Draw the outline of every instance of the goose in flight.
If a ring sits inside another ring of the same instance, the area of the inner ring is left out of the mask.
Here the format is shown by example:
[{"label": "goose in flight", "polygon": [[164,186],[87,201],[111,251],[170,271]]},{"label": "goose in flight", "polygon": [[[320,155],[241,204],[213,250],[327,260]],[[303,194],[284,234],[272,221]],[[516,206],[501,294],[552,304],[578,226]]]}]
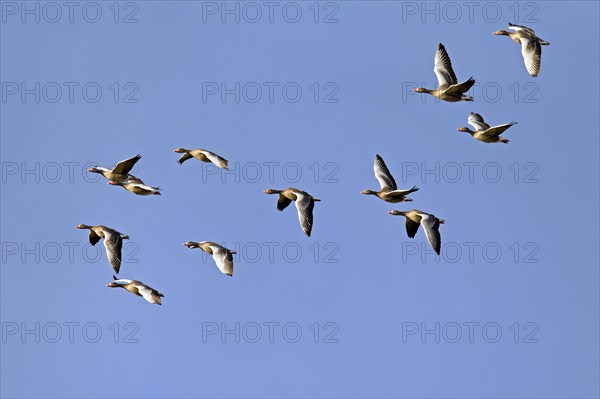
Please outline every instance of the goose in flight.
[{"label": "goose in flight", "polygon": [[433,248],[437,255],[440,255],[441,245],[441,237],[439,231],[439,225],[445,223],[445,221],[434,216],[434,215],[418,210],[413,210],[405,212],[396,210],[392,210],[388,214],[405,216],[406,220],[406,227],[408,238],[414,238],[420,225],[422,225],[426,236],[432,248]]},{"label": "goose in flight", "polygon": [[137,195],[161,195],[159,187],[154,187],[146,185],[141,182],[137,179],[131,179],[123,182],[119,182],[109,181],[108,184],[120,186],[124,188],[128,191]]},{"label": "goose in flight", "polygon": [[89,229],[90,231],[89,240],[90,244],[94,246],[102,238],[104,238],[104,244],[109,262],[116,274],[119,274],[122,256],[123,239],[129,239],[129,236],[121,233],[111,228],[102,225],[92,226],[81,224],[75,227],[81,229]]},{"label": "goose in flight", "polygon": [[375,195],[386,202],[395,203],[410,201],[413,200],[405,196],[420,189],[414,186],[410,189],[404,190],[398,190],[397,185],[393,177],[382,158],[377,153],[374,163],[374,168],[375,176],[379,182],[380,186],[380,191],[366,190],[361,191],[361,194],[370,195]]},{"label": "goose in flight", "polygon": [[179,164],[183,164],[187,159],[195,158],[203,162],[207,162],[212,163],[218,167],[224,169],[228,169],[228,161],[220,156],[210,151],[200,148],[192,150],[188,150],[183,148],[179,148],[174,150],[174,152],[183,154],[178,161]]},{"label": "goose in flight", "polygon": [[113,288],[119,287],[123,288],[135,295],[141,296],[150,303],[154,304],[161,305],[161,297],[164,297],[164,295],[156,290],[141,282],[137,280],[123,279],[117,279],[117,277],[113,276],[113,281],[105,286]]},{"label": "goose in flight", "polygon": [[233,251],[213,242],[207,241],[197,242],[187,241],[183,245],[191,249],[198,248],[211,255],[220,271],[225,274],[229,276],[233,276],[233,258],[232,254],[236,254],[236,251]]},{"label": "goose in flight", "polygon": [[439,99],[450,102],[469,101],[473,101],[473,98],[464,94],[474,85],[475,81],[472,76],[466,81],[459,84],[456,76],[453,70],[450,58],[447,53],[443,44],[439,43],[438,49],[435,56],[434,63],[434,71],[437,77],[438,83],[438,88],[433,90],[427,89],[422,87],[414,89],[415,92],[422,93],[428,93]]},{"label": "goose in flight", "polygon": [[118,162],[114,168],[110,169],[96,166],[92,168],[88,169],[88,172],[100,174],[110,181],[117,182],[123,182],[127,180],[133,179],[138,180],[143,184],[140,179],[139,179],[134,176],[129,174],[130,171],[138,160],[142,158],[139,154],[134,157]]},{"label": "goose in flight", "polygon": [[508,32],[504,30],[499,30],[493,33],[493,35],[503,35],[508,36],[517,43],[521,45],[521,51],[526,69],[531,76],[537,77],[540,71],[541,61],[542,45],[550,45],[550,43],[538,37],[532,29],[527,27],[509,23],[509,28],[515,32]]},{"label": "goose in flight", "polygon": [[487,143],[509,143],[510,140],[500,137],[500,135],[512,126],[518,123],[516,122],[512,122],[496,126],[490,127],[479,114],[471,112],[468,118],[468,123],[476,130],[473,131],[467,127],[463,127],[456,129],[459,131],[468,133],[477,140]]},{"label": "goose in flight", "polygon": [[270,189],[264,190],[264,193],[269,194],[279,194],[277,205],[277,210],[282,211],[294,200],[298,213],[300,224],[305,234],[310,238],[313,224],[313,216],[314,202],[320,200],[303,191],[293,188],[289,188],[284,190],[278,190]]}]

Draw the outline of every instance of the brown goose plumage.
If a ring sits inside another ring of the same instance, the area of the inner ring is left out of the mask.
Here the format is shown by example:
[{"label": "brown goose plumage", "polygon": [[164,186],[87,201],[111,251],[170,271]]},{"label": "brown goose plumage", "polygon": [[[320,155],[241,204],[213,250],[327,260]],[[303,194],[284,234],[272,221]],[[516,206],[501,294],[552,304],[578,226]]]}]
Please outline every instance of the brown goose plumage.
[{"label": "brown goose plumage", "polygon": [[110,169],[96,166],[92,168],[88,169],[88,172],[100,174],[110,181],[121,183],[127,180],[137,180],[143,184],[141,179],[129,174],[130,171],[138,160],[141,159],[141,155],[139,154],[134,157],[118,162],[114,168]]},{"label": "brown goose plumage", "polygon": [[148,195],[161,195],[159,187],[155,187],[149,186],[139,182],[138,180],[127,180],[123,182],[117,182],[109,181],[108,184],[113,185],[117,185],[122,187],[133,194],[145,196]]},{"label": "brown goose plumage", "polygon": [[264,193],[269,194],[279,194],[277,205],[277,209],[282,212],[293,200],[296,206],[301,227],[306,235],[310,238],[313,224],[313,216],[314,202],[321,200],[312,196],[304,191],[293,188],[289,188],[284,190],[280,190],[270,189],[264,190]]},{"label": "brown goose plumage", "polygon": [[215,153],[201,148],[190,150],[182,148],[174,149],[174,152],[183,154],[178,161],[179,164],[183,164],[187,159],[195,158],[203,162],[213,163],[215,165],[219,168],[228,169],[228,161]]},{"label": "brown goose plumage", "polygon": [[445,221],[436,217],[432,214],[427,213],[419,210],[413,209],[414,210],[404,212],[396,210],[390,211],[388,214],[404,216],[406,219],[406,227],[408,238],[414,238],[420,225],[422,225],[428,240],[435,252],[439,255],[441,250],[441,237],[439,231],[439,225],[445,223]]},{"label": "brown goose plumage", "polygon": [[433,90],[421,87],[413,90],[416,92],[429,94],[435,97],[448,102],[473,101],[473,98],[464,94],[474,85],[475,81],[472,76],[466,81],[459,84],[456,76],[453,70],[450,58],[443,44],[439,43],[438,49],[435,56],[434,62],[435,64],[434,69],[438,82],[438,88]]},{"label": "brown goose plumage", "polygon": [[196,242],[189,241],[183,244],[183,245],[191,249],[199,248],[212,256],[217,266],[221,272],[229,276],[233,276],[233,258],[232,254],[236,254],[236,251],[231,250],[224,247],[216,243],[208,241]]},{"label": "brown goose plumage", "polygon": [[161,297],[164,297],[164,295],[151,287],[137,280],[123,279],[117,279],[117,277],[113,276],[114,281],[106,285],[108,287],[114,288],[118,287],[123,288],[135,295],[143,297],[147,301],[153,304],[161,305]]},{"label": "brown goose plumage", "polygon": [[115,273],[119,274],[122,256],[123,239],[129,239],[129,236],[121,233],[111,228],[102,225],[92,226],[81,224],[75,227],[81,229],[90,229],[89,241],[91,245],[95,245],[102,238],[104,238],[104,244],[109,262]]},{"label": "brown goose plumage", "polygon": [[404,190],[398,190],[397,185],[393,177],[382,158],[377,153],[374,163],[374,172],[376,177],[380,184],[380,191],[366,190],[361,191],[361,194],[370,195],[375,195],[386,202],[395,203],[410,201],[413,200],[405,196],[420,189],[414,186],[410,189]]},{"label": "brown goose plumage", "polygon": [[527,27],[509,23],[509,28],[515,31],[513,32],[508,32],[504,30],[499,30],[493,33],[495,35],[504,35],[510,37],[512,40],[521,45],[521,51],[526,68],[529,74],[534,77],[538,77],[541,66],[541,57],[542,51],[541,46],[546,45],[550,45],[550,43],[538,37],[532,29]]},{"label": "brown goose plumage", "polygon": [[490,127],[479,114],[471,112],[468,118],[468,123],[476,130],[474,131],[465,126],[457,129],[458,131],[470,133],[473,138],[486,143],[509,143],[510,140],[500,137],[500,135],[512,126],[518,123],[516,122],[512,122],[496,126]]}]

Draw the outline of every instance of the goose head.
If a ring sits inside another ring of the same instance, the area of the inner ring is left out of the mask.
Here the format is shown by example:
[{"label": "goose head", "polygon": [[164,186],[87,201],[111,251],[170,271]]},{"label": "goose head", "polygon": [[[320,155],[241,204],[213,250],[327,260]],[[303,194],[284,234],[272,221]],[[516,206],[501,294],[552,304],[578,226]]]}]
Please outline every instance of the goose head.
[{"label": "goose head", "polygon": [[183,148],[178,148],[174,150],[173,151],[173,152],[178,153],[184,153],[189,151]]},{"label": "goose head", "polygon": [[198,248],[200,247],[198,242],[186,241],[188,242],[183,243],[183,245],[191,249]]},{"label": "goose head", "polygon": [[92,227],[85,224],[80,224],[75,227],[78,229],[89,229]]},{"label": "goose head", "polygon": [[413,91],[417,93],[424,93],[429,92],[429,90],[425,88],[421,87],[417,88],[416,87]]},{"label": "goose head", "polygon": [[403,216],[405,215],[405,212],[397,210],[391,210],[393,211],[389,211],[388,214],[392,215],[396,215]]},{"label": "goose head", "polygon": [[102,171],[96,166],[91,168],[90,168],[86,171],[93,173],[102,173]]},{"label": "goose head", "polygon": [[267,189],[263,191],[266,194],[277,194],[281,192],[281,190],[269,189]]},{"label": "goose head", "polygon": [[457,131],[462,132],[466,132],[472,135],[476,133],[467,127],[461,127],[457,129]]},{"label": "goose head", "polygon": [[360,192],[361,194],[370,195],[374,195],[378,193],[374,191],[369,189],[367,189]]},{"label": "goose head", "polygon": [[493,32],[493,35],[505,35],[509,36],[510,34],[510,33],[504,30],[499,30],[495,32]]}]

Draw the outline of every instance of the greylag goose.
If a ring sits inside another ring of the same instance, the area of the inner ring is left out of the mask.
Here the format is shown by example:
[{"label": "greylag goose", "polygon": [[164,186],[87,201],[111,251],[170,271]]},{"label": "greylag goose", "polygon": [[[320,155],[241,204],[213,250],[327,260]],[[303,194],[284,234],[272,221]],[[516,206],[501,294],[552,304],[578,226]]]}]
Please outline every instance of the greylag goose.
[{"label": "greylag goose", "polygon": [[550,45],[550,43],[538,37],[532,29],[527,27],[509,23],[509,29],[514,30],[514,32],[508,32],[504,30],[499,30],[492,33],[495,35],[503,35],[508,36],[513,40],[522,46],[521,50],[525,66],[529,74],[534,77],[537,77],[539,73],[541,65],[541,61],[542,45]]},{"label": "greylag goose", "polygon": [[236,251],[233,251],[213,242],[205,241],[201,242],[197,242],[187,241],[183,245],[191,249],[198,248],[211,255],[220,271],[225,274],[229,276],[233,276],[233,258],[232,254],[236,254]]},{"label": "greylag goose", "polygon": [[133,179],[138,180],[143,184],[140,179],[139,179],[134,176],[129,174],[130,171],[138,160],[142,158],[139,154],[134,157],[121,161],[112,169],[101,167],[96,166],[92,168],[88,169],[88,172],[101,174],[110,181],[119,182],[123,182],[127,180]]},{"label": "greylag goose", "polygon": [[218,167],[224,169],[228,169],[228,161],[220,156],[210,151],[200,148],[192,150],[188,150],[183,148],[179,148],[174,150],[174,152],[183,154],[178,161],[179,164],[181,164],[187,160],[193,158],[195,158],[203,162],[207,162],[212,163]]},{"label": "greylag goose", "polygon": [[123,182],[119,182],[109,181],[108,184],[112,185],[116,185],[120,186],[124,188],[128,191],[137,195],[161,195],[159,187],[154,187],[146,185],[137,180],[131,179],[132,180],[127,180]]},{"label": "greylag goose", "polygon": [[81,229],[89,229],[90,231],[89,240],[90,244],[94,246],[102,238],[104,238],[104,244],[109,262],[116,274],[118,274],[120,269],[123,240],[125,239],[129,239],[129,236],[121,233],[111,228],[102,225],[92,226],[81,224],[75,227]]},{"label": "greylag goose", "polygon": [[283,211],[294,200],[298,213],[300,224],[305,234],[310,238],[313,222],[313,216],[314,202],[320,200],[303,191],[293,188],[289,188],[284,190],[278,190],[270,189],[264,190],[264,193],[269,194],[279,194],[277,205],[278,211]]},{"label": "greylag goose", "polygon": [[164,297],[164,295],[156,290],[141,282],[137,280],[123,279],[117,279],[117,277],[113,276],[114,281],[106,285],[108,287],[115,288],[120,287],[125,289],[131,293],[136,295],[141,296],[150,303],[154,304],[161,305],[161,297]]},{"label": "greylag goose", "polygon": [[458,128],[457,130],[461,132],[466,132],[470,134],[477,140],[487,143],[509,143],[510,140],[498,136],[518,122],[512,122],[496,126],[490,127],[479,114],[471,112],[468,118],[468,123],[476,130],[473,131],[467,127]]},{"label": "greylag goose", "polygon": [[404,190],[398,190],[396,183],[393,177],[382,158],[377,153],[374,163],[374,168],[375,176],[379,182],[380,186],[380,191],[366,190],[361,191],[361,194],[370,195],[375,195],[386,202],[395,203],[406,201],[413,201],[405,196],[420,189],[414,186],[410,189]]},{"label": "greylag goose", "polygon": [[408,238],[414,238],[420,225],[422,225],[428,240],[431,246],[438,255],[440,254],[441,246],[441,237],[439,231],[439,225],[445,223],[445,221],[434,216],[434,215],[418,210],[413,210],[405,212],[396,210],[392,210],[388,214],[405,216],[406,220],[406,227]]},{"label": "greylag goose", "polygon": [[437,77],[438,83],[438,88],[434,90],[427,89],[422,87],[414,89],[415,92],[432,94],[435,97],[448,102],[473,101],[473,98],[464,94],[474,85],[475,81],[472,76],[466,81],[459,84],[456,76],[452,68],[451,61],[442,43],[439,43],[438,49],[435,56],[435,60],[434,71]]}]

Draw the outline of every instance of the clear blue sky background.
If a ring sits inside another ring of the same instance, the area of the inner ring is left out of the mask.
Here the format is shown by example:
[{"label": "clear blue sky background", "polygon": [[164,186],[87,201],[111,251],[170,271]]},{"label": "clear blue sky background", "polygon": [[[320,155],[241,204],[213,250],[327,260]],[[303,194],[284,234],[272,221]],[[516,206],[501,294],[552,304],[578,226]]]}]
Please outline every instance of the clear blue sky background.
[{"label": "clear blue sky background", "polygon": [[[599,397],[599,208],[599,105],[598,2],[537,2],[536,22],[525,23],[525,2],[515,19],[513,3],[501,3],[502,16],[496,23],[482,17],[483,2],[470,22],[465,7],[455,24],[447,20],[409,15],[403,23],[402,2],[340,2],[335,24],[313,23],[312,2],[302,2],[303,18],[295,24],[285,22],[278,7],[274,23],[221,23],[215,15],[202,22],[202,2],[138,2],[137,24],[115,23],[107,2],[100,23],[86,23],[77,10],[74,23],[21,22],[9,14],[1,29],[1,82],[98,82],[104,93],[99,103],[85,103],[78,88],[73,104],[65,96],[57,104],[12,96],[1,104],[1,158],[5,166],[79,162],[73,182],[64,173],[56,183],[3,173],[2,192],[1,320],[4,328],[80,322],[72,344],[65,326],[57,343],[33,336],[7,335],[1,345],[1,396],[10,398],[191,397]],[[74,228],[78,223],[105,224],[131,236],[139,263],[124,262],[119,276],[141,280],[165,293],[163,307],[152,305],[124,291],[106,288],[112,273],[105,258],[91,263],[80,254],[88,234]],[[202,178],[202,164],[192,160],[180,167],[172,150],[179,146],[211,148],[233,163],[298,162],[304,170],[301,181],[291,184],[277,174],[273,183],[264,175],[258,182]],[[287,262],[277,250],[274,261],[237,259],[234,278],[223,276],[209,259],[181,245],[185,241],[298,243],[304,252],[298,263]],[[433,58],[438,42],[445,43],[459,80],[476,77],[475,103],[440,103],[412,94],[403,101],[403,82],[434,83]],[[426,243],[422,230],[412,242],[406,236],[403,219],[386,214],[389,210],[414,208],[437,214],[448,222],[440,228],[444,244],[460,245],[465,252],[455,263],[451,251],[437,263],[432,255],[405,257],[406,243]],[[298,103],[285,103],[278,91],[274,102],[202,101],[202,82],[299,82],[304,94]],[[138,153],[143,155],[135,174],[164,189],[162,197],[137,197],[102,180],[90,184],[81,177],[82,165],[93,161],[105,167]],[[268,342],[266,326],[258,343],[202,336],[203,323],[224,323],[232,329],[235,323],[297,322],[304,332],[298,343],[287,343],[277,328],[273,343]],[[472,184],[464,174],[458,182],[417,175],[402,179],[402,169],[414,162],[432,169],[435,163],[498,162],[503,174],[499,183],[486,182],[478,168]],[[527,24],[552,44],[544,49],[540,78],[526,74],[518,44],[490,33],[506,27],[509,21]],[[312,238],[302,235],[294,208],[278,214],[274,197],[263,195],[263,189],[295,186],[319,197]],[[401,187],[420,186],[413,203],[392,205],[358,193],[378,186],[371,167],[376,153],[382,154]],[[510,145],[485,145],[458,131],[471,111],[480,112],[489,123],[520,122],[506,133]],[[72,262],[64,251],[56,262],[7,254],[6,243],[78,245]],[[408,322],[433,328],[435,323],[463,325],[463,336],[457,344],[418,335],[402,338]],[[111,83],[136,82],[138,104],[112,102]],[[336,82],[338,103],[313,102],[309,85]],[[136,323],[138,343],[113,343],[113,323]],[[335,162],[338,183],[314,182],[310,164]],[[315,263],[310,247],[336,243],[338,263],[325,263],[323,251]],[[502,327],[502,339],[492,344],[482,338],[481,326],[492,321]],[[96,344],[82,339],[81,325],[97,322],[104,334]],[[485,260],[480,248],[493,241],[504,251],[496,264]],[[484,83],[503,89],[497,103],[480,93]],[[323,343],[324,323],[337,324],[336,343]],[[537,165],[536,183],[524,183],[527,162]],[[535,343],[524,343],[526,322],[536,323]],[[480,322],[473,343],[468,342],[466,322]],[[537,246],[536,263],[523,262],[530,242]],[[314,343],[310,325],[321,323],[320,343]],[[480,243],[471,263],[464,244]],[[522,172],[516,183],[510,166],[517,162]],[[518,344],[509,327],[520,322]],[[516,263],[510,248],[516,242],[521,249]],[[525,95],[535,90],[536,103],[525,102]]]}]

